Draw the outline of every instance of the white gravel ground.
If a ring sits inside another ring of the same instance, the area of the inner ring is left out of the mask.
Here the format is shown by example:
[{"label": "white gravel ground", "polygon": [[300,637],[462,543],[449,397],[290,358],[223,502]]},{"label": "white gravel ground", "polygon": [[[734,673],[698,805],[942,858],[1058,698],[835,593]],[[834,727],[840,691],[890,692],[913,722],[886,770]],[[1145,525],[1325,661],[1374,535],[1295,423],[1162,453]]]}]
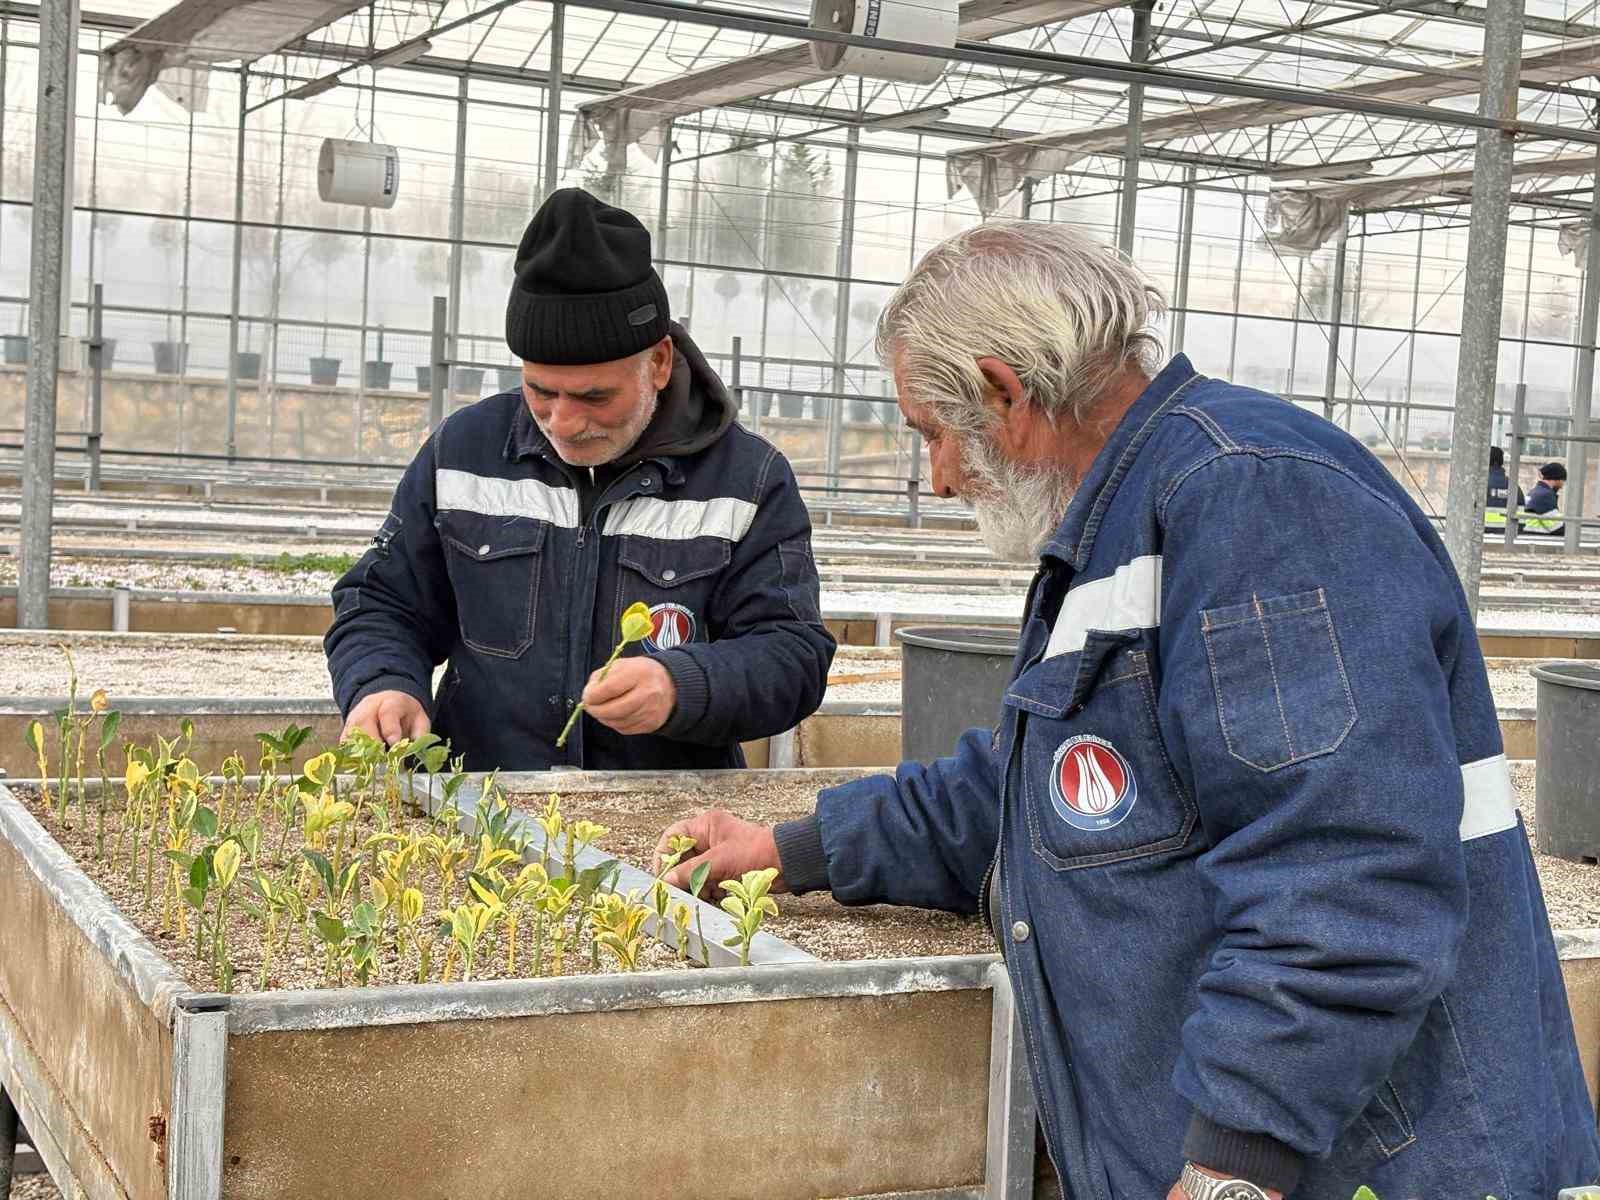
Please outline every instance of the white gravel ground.
[{"label": "white gravel ground", "polygon": [[114,706],[121,697],[173,697],[328,698],[332,689],[320,639],[312,637],[187,636],[159,634],[38,634],[9,632],[0,633],[0,697],[57,697],[66,695],[68,680],[66,661],[57,644],[64,641],[71,647],[78,674],[81,699],[97,688],[106,688]]},{"label": "white gravel ground", "polygon": [[[1535,849],[1534,856],[1552,926],[1557,929],[1588,928],[1600,926],[1600,865],[1571,862],[1538,853]],[[1536,836],[1535,813],[1535,765],[1531,762],[1512,764],[1512,776],[1518,803],[1531,841]]]},{"label": "white gravel ground", "polygon": [[[329,596],[338,576],[331,571],[279,571],[253,566],[198,562],[134,560],[57,556],[51,562],[51,583],[53,587],[126,588],[264,595]],[[0,586],[14,586],[17,581],[17,559],[0,555]]]}]

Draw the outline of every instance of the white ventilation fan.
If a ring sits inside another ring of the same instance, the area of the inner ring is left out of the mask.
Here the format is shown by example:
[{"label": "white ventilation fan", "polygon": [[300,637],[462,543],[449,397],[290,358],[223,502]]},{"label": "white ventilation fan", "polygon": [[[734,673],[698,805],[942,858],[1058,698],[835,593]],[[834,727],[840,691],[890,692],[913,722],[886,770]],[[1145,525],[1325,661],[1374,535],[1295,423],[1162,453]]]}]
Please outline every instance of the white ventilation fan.
[{"label": "white ventilation fan", "polygon": [[[958,0],[814,0],[809,25],[816,29],[949,49],[955,46],[958,27]],[[817,68],[841,75],[848,74],[912,84],[931,84],[941,76],[949,59],[826,42],[811,42],[811,56]]]},{"label": "white ventilation fan", "polygon": [[398,149],[389,145],[329,138],[322,142],[318,163],[318,194],[326,202],[390,209],[396,203],[399,180]]}]

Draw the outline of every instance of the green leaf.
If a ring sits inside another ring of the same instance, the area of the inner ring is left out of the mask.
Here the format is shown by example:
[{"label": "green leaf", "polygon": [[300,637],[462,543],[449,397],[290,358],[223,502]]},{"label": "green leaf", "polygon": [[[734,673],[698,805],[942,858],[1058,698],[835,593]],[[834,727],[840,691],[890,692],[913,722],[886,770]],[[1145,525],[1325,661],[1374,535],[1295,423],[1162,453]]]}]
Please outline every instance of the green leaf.
[{"label": "green leaf", "polygon": [[204,807],[197,807],[193,815],[191,828],[201,837],[208,839],[216,835],[218,827],[218,817],[214,810]]},{"label": "green leaf", "polygon": [[99,749],[102,753],[109,748],[115,738],[120,725],[120,712],[116,710],[110,710],[103,714]]},{"label": "green leaf", "polygon": [[346,928],[344,923],[337,918],[322,912],[317,912],[314,916],[315,929],[319,937],[324,941],[330,944],[338,944],[344,941],[346,937]]},{"label": "green leaf", "polygon": [[25,732],[25,741],[29,748],[38,756],[43,756],[43,726],[39,721],[35,720],[29,723]]},{"label": "green leaf", "polygon": [[690,891],[692,895],[698,898],[704,888],[710,872],[710,862],[702,862],[691,874],[690,881]]},{"label": "green leaf", "polygon": [[205,891],[194,887],[183,888],[180,894],[185,902],[198,911],[203,909],[205,901]]},{"label": "green leaf", "polygon": [[261,907],[249,901],[238,901],[237,905],[240,909],[253,919],[257,921],[265,921],[266,915]]},{"label": "green leaf", "polygon": [[180,722],[180,731],[185,741],[193,741],[195,727],[192,719],[185,717]]},{"label": "green leaf", "polygon": [[211,867],[204,856],[196,856],[189,868],[189,878],[190,886],[203,892],[209,885],[211,878]]},{"label": "green leaf", "polygon": [[1354,1194],[1353,1200],[1378,1200],[1375,1195],[1367,1186],[1361,1185]]},{"label": "green leaf", "polygon": [[729,947],[738,947],[745,940],[740,936],[736,935],[725,939],[722,942],[723,945]]},{"label": "green leaf", "polygon": [[164,856],[187,873],[196,857],[183,851],[170,850],[163,851]]},{"label": "green leaf", "polygon": [[313,849],[305,848],[302,852],[303,857],[313,868],[321,880],[326,894],[331,897],[336,893],[337,887],[333,869],[328,859],[321,853]]}]

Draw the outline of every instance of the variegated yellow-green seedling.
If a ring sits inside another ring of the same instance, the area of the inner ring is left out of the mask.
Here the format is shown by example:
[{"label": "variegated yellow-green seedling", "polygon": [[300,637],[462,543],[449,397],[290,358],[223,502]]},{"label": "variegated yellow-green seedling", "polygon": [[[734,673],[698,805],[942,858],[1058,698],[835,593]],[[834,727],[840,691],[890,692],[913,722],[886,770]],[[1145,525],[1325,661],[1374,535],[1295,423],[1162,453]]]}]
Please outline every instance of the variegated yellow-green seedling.
[{"label": "variegated yellow-green seedling", "polygon": [[676,934],[677,952],[678,961],[682,963],[686,961],[687,951],[687,937],[692,915],[691,907],[683,902],[678,902],[673,905],[671,913],[671,920]]},{"label": "variegated yellow-green seedling", "polygon": [[258,990],[267,990],[279,917],[290,909],[289,888],[258,871],[248,885],[261,902],[248,910],[261,921],[264,927],[262,964],[258,984]]},{"label": "variegated yellow-green seedling", "polygon": [[638,893],[631,890],[625,898],[612,892],[596,896],[591,906],[591,920],[595,932],[594,943],[613,957],[622,971],[635,971],[643,943],[643,925],[651,910],[639,902]]},{"label": "variegated yellow-green seedling", "polygon": [[740,948],[740,966],[748,966],[751,943],[758,932],[765,916],[778,916],[777,902],[768,894],[772,883],[778,875],[777,868],[766,868],[760,870],[745,872],[739,880],[725,880],[719,886],[730,893],[720,901],[720,907],[735,920],[736,934],[724,940],[724,945]]},{"label": "variegated yellow-green seedling", "polygon": [[228,951],[226,918],[229,898],[243,860],[243,849],[237,841],[230,839],[217,846],[212,856],[212,869],[218,894],[216,913],[213,926],[213,947],[221,989],[226,993],[232,990],[233,968]]},{"label": "variegated yellow-green seedling", "polygon": [[[702,863],[691,872],[689,892],[696,900],[700,899],[708,881],[710,870],[710,861]],[[701,908],[697,905],[695,909],[695,919],[696,935],[701,951],[702,956],[709,966],[709,957],[706,950],[706,943],[704,938],[701,917]]]},{"label": "variegated yellow-green seedling", "polygon": [[[620,640],[599,672],[599,679],[604,680],[612,667],[628,645],[642,641],[650,636],[653,627],[649,606],[642,602],[637,602],[627,607],[620,620]],[[585,706],[580,700],[570,715],[555,743],[557,748],[563,748]]]},{"label": "variegated yellow-green seedling", "polygon": [[[442,929],[447,923],[449,935],[461,952],[463,960],[463,982],[471,980],[479,945],[497,914],[489,904],[465,902],[451,910],[442,911],[440,915]],[[447,962],[446,973],[448,977],[449,967]]]},{"label": "variegated yellow-green seedling", "polygon": [[105,809],[111,793],[105,756],[115,737],[120,724],[120,713],[110,708],[107,694],[104,689],[98,689],[92,694],[90,702],[91,711],[100,718],[100,727],[95,754],[95,758],[101,783],[96,805],[96,858],[105,858]]},{"label": "variegated yellow-green seedling", "polygon": [[578,883],[568,878],[563,877],[550,880],[541,893],[537,902],[539,920],[536,929],[535,961],[534,972],[537,977],[541,973],[543,952],[547,919],[554,924],[554,974],[559,977],[563,972],[565,949],[565,919],[578,890]]},{"label": "variegated yellow-green seedling", "polygon": [[560,837],[564,828],[559,798],[554,792],[547,797],[547,803],[535,821],[544,834],[541,863],[549,873],[550,867],[550,856],[552,847]]},{"label": "variegated yellow-green seedling", "polygon": [[32,720],[27,726],[25,732],[25,742],[35,755],[38,766],[43,803],[47,809],[53,807],[52,795],[50,789],[48,764],[43,726],[39,720]]}]

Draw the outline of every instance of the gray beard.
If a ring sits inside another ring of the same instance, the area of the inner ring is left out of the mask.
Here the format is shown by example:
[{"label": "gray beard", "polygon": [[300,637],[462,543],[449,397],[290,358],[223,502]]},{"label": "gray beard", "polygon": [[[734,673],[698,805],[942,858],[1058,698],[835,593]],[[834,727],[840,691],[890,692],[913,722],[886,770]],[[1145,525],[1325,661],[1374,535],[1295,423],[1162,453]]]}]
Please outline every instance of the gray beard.
[{"label": "gray beard", "polygon": [[1063,519],[1081,481],[1070,471],[1057,467],[1019,466],[997,453],[990,438],[981,435],[967,439],[963,447],[963,464],[975,487],[972,503],[982,541],[998,560],[1012,562],[1034,562]]}]

